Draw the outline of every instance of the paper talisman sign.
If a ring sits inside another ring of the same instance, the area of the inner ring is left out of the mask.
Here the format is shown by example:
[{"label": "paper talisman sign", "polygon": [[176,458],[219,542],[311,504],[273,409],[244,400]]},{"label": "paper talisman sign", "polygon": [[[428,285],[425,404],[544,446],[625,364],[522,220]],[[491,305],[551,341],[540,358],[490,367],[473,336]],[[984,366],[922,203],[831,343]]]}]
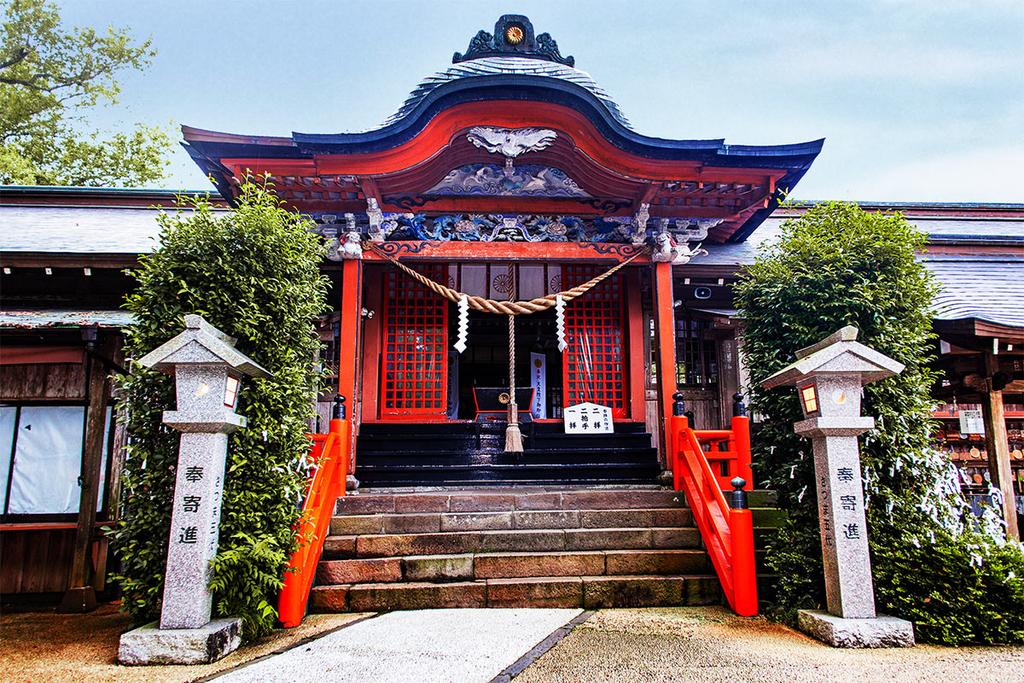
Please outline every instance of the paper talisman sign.
[{"label": "paper talisman sign", "polygon": [[531,385],[534,390],[534,398],[530,411],[535,419],[543,419],[547,417],[547,409],[546,396],[547,392],[546,373],[546,356],[542,353],[531,352],[530,357],[530,367]]}]

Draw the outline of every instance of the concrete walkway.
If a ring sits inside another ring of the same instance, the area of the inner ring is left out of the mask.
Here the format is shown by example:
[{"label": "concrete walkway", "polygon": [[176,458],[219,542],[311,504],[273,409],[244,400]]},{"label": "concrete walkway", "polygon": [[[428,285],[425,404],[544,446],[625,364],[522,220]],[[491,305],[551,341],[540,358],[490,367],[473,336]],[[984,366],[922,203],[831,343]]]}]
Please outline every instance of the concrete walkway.
[{"label": "concrete walkway", "polygon": [[582,610],[568,609],[439,609],[389,613],[360,622],[293,649],[229,672],[215,680],[225,683],[315,681],[349,682],[488,683],[555,631],[579,615]]}]

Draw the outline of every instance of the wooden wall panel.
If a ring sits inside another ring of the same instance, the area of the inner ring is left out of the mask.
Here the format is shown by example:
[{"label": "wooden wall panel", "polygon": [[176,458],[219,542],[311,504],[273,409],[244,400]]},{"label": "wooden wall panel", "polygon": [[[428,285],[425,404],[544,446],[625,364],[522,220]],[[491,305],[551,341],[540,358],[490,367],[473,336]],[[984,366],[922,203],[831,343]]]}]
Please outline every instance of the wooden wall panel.
[{"label": "wooden wall panel", "polygon": [[66,529],[18,530],[5,530],[0,533],[0,555],[3,559],[0,565],[0,594],[61,592],[66,591],[72,557],[75,529]]},{"label": "wooden wall panel", "polygon": [[85,382],[84,369],[83,364],[57,363],[46,364],[4,365],[0,371],[0,400],[24,401],[29,400],[85,400]]}]

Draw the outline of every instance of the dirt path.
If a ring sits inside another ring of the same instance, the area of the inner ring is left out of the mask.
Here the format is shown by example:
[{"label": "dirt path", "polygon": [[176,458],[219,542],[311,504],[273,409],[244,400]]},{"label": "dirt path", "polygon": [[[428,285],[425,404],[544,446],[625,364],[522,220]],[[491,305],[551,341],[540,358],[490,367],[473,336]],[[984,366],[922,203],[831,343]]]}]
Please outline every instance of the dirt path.
[{"label": "dirt path", "polygon": [[923,681],[944,683],[1024,680],[1024,647],[948,648],[925,646],[899,650],[840,650],[825,646],[792,630],[760,620],[741,619],[720,608],[612,609],[598,612],[516,678],[514,683],[616,683],[682,681],[735,681],[802,682],[806,681],[879,682]]},{"label": "dirt path", "polygon": [[208,665],[184,666],[123,667],[116,663],[119,635],[130,627],[129,620],[117,610],[116,605],[103,605],[93,613],[82,615],[56,614],[52,611],[3,614],[0,618],[0,647],[4,651],[0,661],[0,681],[15,683],[119,683],[144,681],[148,683],[185,683],[225,670],[294,644],[305,638],[324,633],[364,616],[359,614],[311,615],[296,629],[276,631],[261,641],[244,647],[220,661]]}]

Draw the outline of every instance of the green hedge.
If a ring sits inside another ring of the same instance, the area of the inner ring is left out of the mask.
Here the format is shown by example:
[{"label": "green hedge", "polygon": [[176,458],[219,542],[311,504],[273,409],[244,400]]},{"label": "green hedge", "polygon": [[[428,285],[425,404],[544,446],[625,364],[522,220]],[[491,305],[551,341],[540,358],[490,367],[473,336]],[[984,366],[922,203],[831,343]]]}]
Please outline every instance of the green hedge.
[{"label": "green hedge", "polygon": [[811,444],[791,431],[793,422],[803,417],[793,388],[765,391],[757,383],[792,361],[795,352],[850,324],[860,328],[859,340],[907,365],[901,375],[865,387],[863,414],[876,416],[876,428],[862,437],[861,448],[870,543],[879,610],[915,621],[919,641],[951,643],[1024,642],[1024,555],[1019,544],[1006,544],[999,534],[985,533],[992,526],[990,517],[984,525],[971,515],[951,473],[949,460],[933,448],[930,389],[938,378],[928,365],[936,346],[928,310],[936,287],[916,255],[925,247],[925,237],[900,215],[868,213],[851,204],[833,203],[814,207],[801,217],[784,223],[780,242],[765,248],[735,288],[744,323],[743,350],[751,376],[751,406],[762,419],[754,445],[755,473],[759,486],[777,490],[788,519],[768,546],[766,564],[779,578],[771,613],[791,621],[797,609],[823,606],[824,589]]},{"label": "green hedge", "polygon": [[[161,245],[133,271],[139,285],[124,304],[137,321],[127,335],[126,348],[130,358],[138,358],[183,330],[185,313],[199,313],[215,326],[238,339],[238,348],[273,373],[271,379],[245,379],[237,407],[249,426],[230,435],[220,531],[220,548],[212,566],[216,614],[242,616],[244,637],[253,638],[269,631],[277,617],[273,599],[280,586],[285,561],[297,542],[292,527],[298,516],[297,503],[305,479],[304,456],[310,448],[305,434],[312,415],[319,376],[314,364],[320,345],[312,321],[326,307],[328,283],[319,270],[324,252],[321,239],[310,231],[311,222],[282,208],[277,197],[262,184],[243,184],[238,207],[231,211],[218,210],[205,198],[182,198],[178,212],[160,214]],[[161,424],[161,412],[174,406],[173,379],[133,364],[131,375],[120,380],[121,405],[130,439],[122,480],[123,518],[111,534],[121,565],[118,580],[123,592],[123,608],[138,622],[155,618],[159,615],[177,455],[178,435]]]}]

